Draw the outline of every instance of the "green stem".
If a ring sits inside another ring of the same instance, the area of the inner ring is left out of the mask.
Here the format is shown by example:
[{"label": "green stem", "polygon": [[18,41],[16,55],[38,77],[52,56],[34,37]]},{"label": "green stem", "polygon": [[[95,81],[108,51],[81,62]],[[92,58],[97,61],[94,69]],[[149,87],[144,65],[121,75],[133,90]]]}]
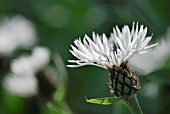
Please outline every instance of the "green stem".
[{"label": "green stem", "polygon": [[123,102],[128,108],[132,114],[143,114],[143,113],[138,102],[136,95],[132,95],[132,96],[127,98],[123,98]]}]

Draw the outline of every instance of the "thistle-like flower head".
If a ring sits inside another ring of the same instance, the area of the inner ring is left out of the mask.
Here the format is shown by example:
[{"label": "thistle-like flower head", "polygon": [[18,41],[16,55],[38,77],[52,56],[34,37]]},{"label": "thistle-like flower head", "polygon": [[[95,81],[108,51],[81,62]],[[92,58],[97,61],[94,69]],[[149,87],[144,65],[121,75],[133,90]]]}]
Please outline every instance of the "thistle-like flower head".
[{"label": "thistle-like flower head", "polygon": [[80,38],[74,41],[75,46],[71,45],[72,49],[72,50],[69,51],[79,60],[69,60],[70,63],[75,63],[75,65],[66,65],[69,67],[78,67],[86,65],[93,65],[105,68],[116,66],[116,67],[120,67],[120,66],[123,62],[127,61],[128,58],[134,54],[139,54],[146,53],[148,48],[150,48],[156,46],[157,44],[158,43],[151,45],[148,46],[149,41],[152,39],[152,36],[146,36],[147,32],[147,28],[142,25],[139,28],[137,22],[136,27],[134,23],[133,24],[132,29],[131,31],[127,25],[126,25],[122,28],[122,32],[117,26],[113,28],[113,32],[111,33],[109,38],[107,38],[107,37],[104,33],[101,35],[95,34],[93,31],[92,39],[86,35],[84,37],[82,42]]},{"label": "thistle-like flower head", "polygon": [[130,66],[127,65],[127,61],[129,57],[135,54],[139,54],[146,53],[148,48],[155,47],[158,43],[151,45],[148,46],[149,41],[152,39],[152,36],[146,36],[147,32],[147,27],[143,27],[143,25],[142,24],[139,28],[137,22],[136,27],[134,23],[131,31],[127,25],[126,25],[120,30],[117,26],[113,28],[113,32],[111,33],[109,38],[104,34],[100,35],[96,34],[93,32],[92,38],[91,40],[86,34],[82,42],[80,38],[74,41],[75,46],[71,45],[72,49],[72,50],[69,51],[79,60],[69,60],[70,63],[75,63],[75,65],[66,65],[69,67],[78,67],[86,65],[93,65],[101,67],[107,69],[110,73],[110,79],[109,86],[111,94],[116,95],[117,97],[121,96],[126,97],[128,97],[136,93],[140,88],[140,82],[138,78],[133,71]]}]

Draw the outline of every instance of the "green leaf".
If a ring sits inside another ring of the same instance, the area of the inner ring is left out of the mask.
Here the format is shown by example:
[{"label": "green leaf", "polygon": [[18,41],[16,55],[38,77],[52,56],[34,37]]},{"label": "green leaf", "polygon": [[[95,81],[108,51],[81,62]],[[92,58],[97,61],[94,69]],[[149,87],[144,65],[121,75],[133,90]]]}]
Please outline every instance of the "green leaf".
[{"label": "green leaf", "polygon": [[86,101],[90,103],[98,104],[105,105],[109,105],[119,101],[123,99],[120,97],[107,97],[105,98],[101,98],[87,99],[86,97]]},{"label": "green leaf", "polygon": [[20,97],[13,95],[6,91],[2,91],[4,92],[0,94],[2,94],[2,100],[3,106],[2,104],[3,111],[4,109],[6,113],[11,114],[16,113],[14,114],[20,113],[24,105],[24,100]]}]

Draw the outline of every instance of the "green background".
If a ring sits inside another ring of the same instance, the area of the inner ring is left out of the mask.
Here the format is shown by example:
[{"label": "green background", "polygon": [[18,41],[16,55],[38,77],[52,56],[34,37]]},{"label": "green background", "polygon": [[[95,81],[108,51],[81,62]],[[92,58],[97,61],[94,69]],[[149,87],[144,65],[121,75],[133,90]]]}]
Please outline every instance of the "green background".
[{"label": "green background", "polygon": [[[153,41],[158,41],[166,32],[170,24],[170,0],[14,0],[0,0],[0,16],[7,16],[11,17],[19,14],[23,16],[34,23],[38,36],[39,40],[39,44],[47,47],[53,52],[58,52],[62,58],[65,64],[68,64],[67,59],[75,59],[69,52],[70,44],[73,44],[73,40],[80,37],[83,38],[85,33],[91,36],[93,31],[94,31],[100,34],[105,33],[108,37],[112,29],[116,24],[120,27],[126,24],[132,26],[132,22],[138,22],[147,26],[148,28],[148,35],[151,35],[153,32]],[[110,95],[108,87],[108,73],[106,70],[92,66],[87,66],[75,69],[67,68],[68,72],[68,86],[66,98],[68,105],[74,114],[127,114],[129,113],[125,107],[121,103],[117,103],[112,105],[106,106],[90,104],[85,101],[85,97],[90,98],[106,97]],[[145,114],[168,114],[170,111],[169,105],[170,107],[170,85],[169,81],[170,77],[170,63],[167,62],[166,66],[155,73],[150,74],[146,77],[140,77],[142,88],[146,84],[150,82],[155,82],[158,86],[158,94],[154,97],[147,97],[142,93],[143,89],[138,93],[139,102]],[[17,100],[20,98],[6,94],[2,88],[0,92],[4,103],[1,103],[1,110],[0,114],[14,114],[14,112],[18,113],[18,110],[22,110],[23,99]]]}]

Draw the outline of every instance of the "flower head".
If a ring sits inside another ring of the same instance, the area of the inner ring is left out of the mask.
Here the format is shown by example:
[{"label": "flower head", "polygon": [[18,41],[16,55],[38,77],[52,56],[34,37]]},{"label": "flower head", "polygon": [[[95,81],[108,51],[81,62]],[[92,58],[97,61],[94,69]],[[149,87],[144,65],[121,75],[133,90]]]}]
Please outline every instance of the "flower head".
[{"label": "flower head", "polygon": [[111,33],[109,38],[104,34],[100,35],[93,33],[92,39],[85,35],[85,36],[82,42],[80,38],[74,41],[75,46],[71,45],[72,49],[72,50],[69,51],[79,60],[69,60],[69,62],[77,64],[75,65],[66,65],[69,67],[78,67],[86,65],[93,65],[105,68],[106,69],[110,72],[110,79],[109,86],[111,94],[116,95],[117,97],[121,96],[125,97],[129,97],[137,92],[140,88],[140,82],[139,80],[133,71],[129,65],[128,67],[127,61],[129,57],[135,54],[139,54],[146,53],[148,48],[155,47],[158,43],[151,45],[148,46],[149,41],[152,39],[152,36],[146,36],[147,32],[147,27],[144,28],[142,24],[139,29],[138,24],[137,22],[136,26],[133,24],[131,32],[128,26],[126,25],[122,28],[122,32],[117,26],[113,28],[113,32]]},{"label": "flower head", "polygon": [[[45,47],[38,46],[34,48],[32,52],[32,55],[29,56],[23,55],[18,58],[13,60],[10,67],[11,73],[4,78],[3,85],[6,90],[15,95],[23,97],[29,97],[35,95],[40,91],[39,86],[38,74],[42,73],[41,74],[41,77],[45,77],[46,75],[49,70],[46,71],[48,65],[50,61],[50,57],[51,53],[49,49]],[[54,82],[56,82],[56,79],[52,77],[55,77],[49,73],[50,76],[48,76],[49,81]],[[43,75],[42,71],[46,72],[46,74]],[[52,80],[54,81],[51,81]]]},{"label": "flower head", "polygon": [[122,29],[122,32],[117,26],[113,28],[113,32],[111,33],[109,38],[107,38],[107,37],[104,33],[101,35],[95,34],[93,31],[92,39],[85,35],[83,40],[82,42],[80,38],[74,41],[75,46],[71,45],[72,49],[72,50],[69,51],[79,60],[69,60],[70,63],[74,63],[77,65],[66,65],[69,67],[78,67],[86,65],[93,65],[101,67],[108,69],[109,66],[110,68],[114,66],[119,67],[122,63],[127,61],[128,58],[134,54],[139,54],[146,53],[148,48],[150,48],[156,46],[157,44],[158,43],[151,45],[148,46],[149,41],[152,39],[152,36],[146,36],[147,32],[147,27],[143,28],[145,27],[142,24],[139,29],[138,24],[137,22],[136,27],[134,23],[133,24],[131,32],[129,28],[126,24]]},{"label": "flower head", "polygon": [[7,17],[0,19],[0,55],[4,55],[7,56],[11,54],[16,50],[20,48],[25,49],[29,48],[34,45],[37,41],[37,37],[35,27],[32,22],[31,22],[22,16],[21,15],[17,15],[10,18]]},{"label": "flower head", "polygon": [[3,82],[3,86],[6,90],[12,94],[23,97],[29,97],[34,95],[38,93],[38,82],[35,76],[31,75],[20,75],[12,73],[8,75],[4,78]]}]

